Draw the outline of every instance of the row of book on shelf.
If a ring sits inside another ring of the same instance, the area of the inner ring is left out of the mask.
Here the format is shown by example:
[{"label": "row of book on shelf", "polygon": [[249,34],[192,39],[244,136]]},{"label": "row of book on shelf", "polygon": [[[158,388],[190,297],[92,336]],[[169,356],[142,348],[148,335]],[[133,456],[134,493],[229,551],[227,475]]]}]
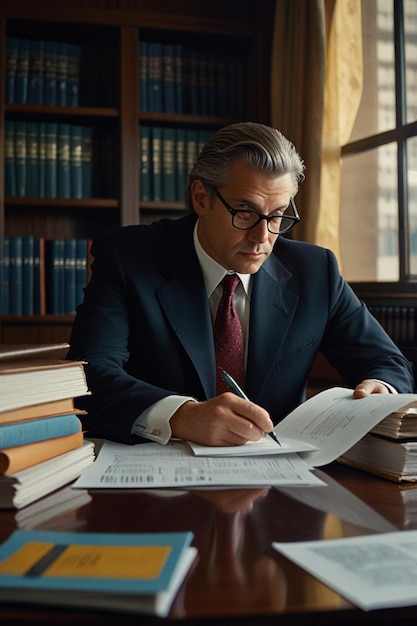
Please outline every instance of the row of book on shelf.
[{"label": "row of book on shelf", "polygon": [[[46,345],[0,345],[0,509],[16,509],[16,521],[23,520],[23,529],[19,527],[0,547],[0,600],[71,606],[78,605],[115,609],[166,616],[181,585],[197,555],[196,549],[190,546],[194,535],[190,531],[155,533],[101,533],[42,530],[34,530],[30,523],[32,506],[35,518],[57,515],[53,505],[57,504],[59,510],[66,510],[66,502],[73,506],[74,500],[69,491],[74,480],[95,461],[95,443],[85,438],[75,398],[89,394],[84,362],[65,360],[69,345],[63,343]],[[83,503],[92,499],[85,492]],[[75,558],[75,570],[68,562]],[[29,569],[33,574],[36,566],[36,576],[28,576]],[[27,509],[25,517],[18,514]],[[19,566],[14,558],[18,552]]]},{"label": "row of book on shelf", "polygon": [[140,129],[139,137],[140,155],[140,200],[145,201],[183,201],[185,188],[188,174],[192,168],[197,157],[202,148],[212,134],[211,130],[203,130],[142,125]]},{"label": "row of book on shelf", "polygon": [[0,310],[2,315],[65,314],[74,314],[83,297],[83,290],[87,283],[90,265],[89,258],[90,241],[85,238],[62,238],[48,239],[32,236],[7,236],[2,239]]},{"label": "row of book on shelf", "polygon": [[5,195],[9,197],[84,198],[91,198],[93,191],[93,128],[76,124],[17,121],[5,120]]},{"label": "row of book on shelf", "polygon": [[6,44],[6,103],[44,105],[79,106],[80,65],[81,61],[81,46],[76,44],[46,40],[31,40],[26,38],[8,37]]},{"label": "row of book on shelf", "polygon": [[139,102],[141,112],[156,112],[216,116],[227,116],[242,118],[245,114],[247,98],[245,86],[245,58],[241,55],[212,51],[190,49],[180,44],[175,44],[150,41],[141,41],[139,45]]}]

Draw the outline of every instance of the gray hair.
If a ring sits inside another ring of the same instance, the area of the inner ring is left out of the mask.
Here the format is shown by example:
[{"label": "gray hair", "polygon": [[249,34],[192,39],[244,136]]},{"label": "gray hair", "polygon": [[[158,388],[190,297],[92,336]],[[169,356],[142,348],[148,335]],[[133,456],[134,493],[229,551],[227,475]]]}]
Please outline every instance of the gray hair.
[{"label": "gray hair", "polygon": [[293,197],[297,193],[299,183],[304,180],[304,165],[293,144],[278,130],[262,124],[251,122],[241,122],[224,127],[214,134],[203,147],[189,174],[185,194],[185,200],[187,208],[193,210],[191,191],[192,182],[199,179],[211,192],[210,188],[224,186],[228,181],[230,164],[236,158],[240,158],[253,168],[262,172],[276,176],[291,174],[293,189]]}]

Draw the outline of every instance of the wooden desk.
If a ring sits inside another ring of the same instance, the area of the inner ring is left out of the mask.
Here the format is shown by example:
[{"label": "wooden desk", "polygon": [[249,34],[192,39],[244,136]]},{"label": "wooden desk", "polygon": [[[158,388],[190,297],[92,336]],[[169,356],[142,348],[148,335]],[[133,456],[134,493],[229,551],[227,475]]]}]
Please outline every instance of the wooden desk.
[{"label": "wooden desk", "polygon": [[[348,523],[330,512],[323,512],[275,489],[258,489],[174,492],[118,491],[89,491],[89,502],[39,524],[26,519],[26,528],[47,530],[143,532],[177,530],[193,530],[199,553],[199,559],[183,586],[173,606],[169,620],[187,626],[213,624],[240,626],[280,625],[393,624],[415,624],[417,619],[417,589],[416,606],[403,609],[363,612],[270,548],[272,541],[317,539],[372,533],[372,529]],[[417,529],[417,487],[408,490],[407,505],[401,495],[401,489],[395,484],[335,464],[326,468],[326,473],[365,502],[399,529]],[[1,605],[1,624],[98,624],[151,625],[162,621],[148,617],[78,610]],[[19,524],[15,512],[0,512],[0,541],[4,540]]]}]

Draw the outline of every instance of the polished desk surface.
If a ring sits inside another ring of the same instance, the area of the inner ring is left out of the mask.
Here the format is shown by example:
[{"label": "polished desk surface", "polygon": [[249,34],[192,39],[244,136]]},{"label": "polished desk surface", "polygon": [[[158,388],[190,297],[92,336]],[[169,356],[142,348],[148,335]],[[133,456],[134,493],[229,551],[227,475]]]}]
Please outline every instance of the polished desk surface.
[{"label": "polished desk surface", "polygon": [[[0,513],[0,541],[4,540],[16,527],[41,530],[142,532],[192,530],[195,536],[194,543],[200,556],[184,582],[167,620],[185,624],[232,624],[238,626],[265,624],[387,624],[415,624],[417,620],[417,588],[415,607],[365,612],[360,610],[275,551],[271,546],[272,541],[308,540],[361,535],[382,531],[365,520],[363,525],[344,519],[331,510],[320,510],[312,499],[309,504],[297,497],[296,488],[283,491],[273,488],[255,489],[167,491],[123,490],[92,490],[77,494],[84,497],[71,509],[42,520],[34,514],[31,519],[31,505],[20,512],[4,511]],[[417,529],[417,486],[406,489],[387,481],[335,463],[325,469],[326,474],[373,509],[376,518],[393,525],[393,529]],[[152,624],[162,622],[157,618],[108,612],[16,605],[1,606],[0,624],[38,623],[43,624]]]}]

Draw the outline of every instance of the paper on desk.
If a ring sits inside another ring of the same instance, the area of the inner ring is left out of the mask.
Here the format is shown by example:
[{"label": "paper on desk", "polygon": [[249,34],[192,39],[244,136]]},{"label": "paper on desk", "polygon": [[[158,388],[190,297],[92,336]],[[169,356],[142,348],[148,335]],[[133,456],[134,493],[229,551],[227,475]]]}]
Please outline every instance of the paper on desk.
[{"label": "paper on desk", "polygon": [[353,389],[335,387],[324,391],[311,398],[299,406],[273,429],[279,441],[290,438],[314,445],[318,449],[300,453],[301,457],[308,463],[316,467],[327,464],[335,460],[351,447],[385,417],[389,414],[399,410],[409,403],[416,401],[416,394],[373,394],[361,399],[353,399]]},{"label": "paper on desk", "polygon": [[273,542],[273,548],[294,562],[344,597],[364,610],[415,605],[417,601],[417,531],[413,530],[355,537],[314,541],[283,543]]},{"label": "paper on desk", "polygon": [[286,454],[317,449],[315,446],[304,441],[300,441],[287,438],[279,440],[281,445],[278,445],[270,436],[266,436],[255,442],[249,441],[243,445],[235,446],[206,446],[192,442],[187,442],[193,452],[197,456],[260,456],[267,455]]},{"label": "paper on desk", "polygon": [[286,485],[324,485],[311,471],[305,462],[296,454],[265,457],[195,457],[186,443],[180,442],[171,442],[166,445],[151,442],[132,446],[105,441],[94,463],[74,484],[74,488],[151,488],[218,487]]}]

